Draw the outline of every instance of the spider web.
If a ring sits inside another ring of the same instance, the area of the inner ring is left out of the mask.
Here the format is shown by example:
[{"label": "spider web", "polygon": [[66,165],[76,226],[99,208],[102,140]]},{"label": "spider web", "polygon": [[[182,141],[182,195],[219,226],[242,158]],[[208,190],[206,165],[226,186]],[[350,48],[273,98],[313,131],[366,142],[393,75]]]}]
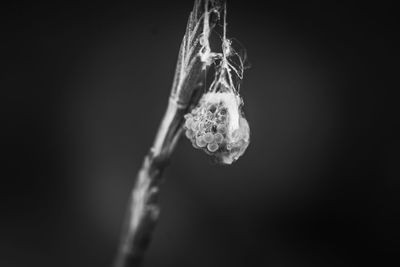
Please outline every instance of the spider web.
[{"label": "spider web", "polygon": [[[205,91],[213,92],[222,91],[220,92],[229,91],[236,94],[239,94],[241,80],[243,79],[243,73],[246,67],[246,56],[245,49],[240,45],[238,50],[233,48],[234,39],[228,39],[226,36],[226,30],[227,26],[226,19],[227,14],[225,1],[213,0],[195,0],[193,11],[191,12],[179,53],[178,60],[171,94],[171,98],[176,100],[180,105],[185,106],[189,102],[194,90],[198,87],[202,85],[206,86]],[[199,78],[207,75],[211,70],[213,73],[212,83],[208,86]],[[210,41],[212,35],[217,35],[219,42],[218,49],[212,49]],[[222,33],[217,33],[216,26],[220,26]]]}]

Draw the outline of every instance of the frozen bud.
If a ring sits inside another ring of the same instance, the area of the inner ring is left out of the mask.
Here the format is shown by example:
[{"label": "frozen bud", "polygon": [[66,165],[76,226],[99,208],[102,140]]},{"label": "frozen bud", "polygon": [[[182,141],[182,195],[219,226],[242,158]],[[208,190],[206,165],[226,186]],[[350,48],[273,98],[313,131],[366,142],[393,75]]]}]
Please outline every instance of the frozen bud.
[{"label": "frozen bud", "polygon": [[198,106],[192,110],[190,114],[185,115],[185,122],[184,126],[187,138],[191,140],[193,145],[197,148],[201,148],[207,153],[212,155],[220,162],[224,164],[230,164],[239,158],[245,152],[250,140],[250,131],[248,123],[243,114],[241,108],[243,104],[241,97],[237,94],[231,91],[225,91],[223,92],[210,92],[203,95],[199,102]]}]

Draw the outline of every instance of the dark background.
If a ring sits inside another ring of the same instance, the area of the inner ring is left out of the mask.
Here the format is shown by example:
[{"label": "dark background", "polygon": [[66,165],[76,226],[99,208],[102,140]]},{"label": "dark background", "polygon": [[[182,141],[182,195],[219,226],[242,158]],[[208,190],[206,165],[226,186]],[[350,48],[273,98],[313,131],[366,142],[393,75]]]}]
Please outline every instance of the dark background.
[{"label": "dark background", "polygon": [[[398,123],[398,104],[393,92],[398,89],[398,62],[394,52],[395,22],[394,5],[382,1],[372,4],[348,2],[344,4],[319,2],[295,3],[276,1],[228,1],[228,35],[237,38],[246,47],[252,68],[246,71],[242,86],[246,115],[251,127],[251,143],[245,155],[231,167],[213,165],[206,154],[193,149],[187,139],[182,139],[166,172],[161,197],[162,213],[144,264],[149,267],[168,266],[364,266],[368,264],[384,266],[399,255],[399,138],[393,127]],[[131,1],[110,3],[95,2],[30,4],[12,3],[0,9],[1,19],[2,106],[2,152],[0,244],[0,266],[109,266],[116,251],[126,204],[137,171],[152,142],[166,105],[180,43],[193,1]]]}]

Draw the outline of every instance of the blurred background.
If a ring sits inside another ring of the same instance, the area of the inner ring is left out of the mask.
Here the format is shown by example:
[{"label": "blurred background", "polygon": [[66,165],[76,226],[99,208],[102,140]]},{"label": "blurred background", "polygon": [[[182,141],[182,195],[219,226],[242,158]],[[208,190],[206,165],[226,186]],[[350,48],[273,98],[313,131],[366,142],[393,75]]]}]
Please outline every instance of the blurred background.
[{"label": "blurred background", "polygon": [[[161,215],[143,266],[147,267],[170,266],[217,267],[226,266],[345,266],[385,265],[400,254],[399,224],[399,136],[395,129],[398,107],[392,92],[398,87],[393,38],[396,18],[390,3],[366,4],[310,1],[301,3],[274,1],[228,1],[228,35],[239,40],[246,47],[251,67],[246,73],[242,86],[246,116],[251,126],[251,143],[246,153],[238,162],[228,167],[212,164],[206,154],[192,148],[189,141],[182,138],[165,173],[161,196]],[[3,67],[1,83],[2,101],[2,152],[0,243],[0,267],[28,266],[110,266],[116,251],[128,197],[143,158],[151,145],[166,106],[180,44],[193,1],[131,1],[100,3],[81,2],[76,4],[58,2],[49,4],[9,3],[0,9],[2,24],[1,60]]]}]

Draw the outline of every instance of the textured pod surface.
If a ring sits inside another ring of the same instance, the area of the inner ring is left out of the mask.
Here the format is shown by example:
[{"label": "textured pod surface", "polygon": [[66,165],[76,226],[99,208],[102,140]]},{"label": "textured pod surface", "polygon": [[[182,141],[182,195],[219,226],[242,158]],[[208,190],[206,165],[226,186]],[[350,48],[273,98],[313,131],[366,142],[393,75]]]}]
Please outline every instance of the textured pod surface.
[{"label": "textured pod surface", "polygon": [[200,101],[198,106],[189,113],[185,115],[185,122],[184,127],[186,132],[185,135],[192,143],[195,148],[198,148],[215,157],[219,163],[230,164],[239,158],[245,151],[249,143],[250,131],[249,126],[241,111],[242,99],[236,94],[232,92],[214,92],[205,94]]}]

